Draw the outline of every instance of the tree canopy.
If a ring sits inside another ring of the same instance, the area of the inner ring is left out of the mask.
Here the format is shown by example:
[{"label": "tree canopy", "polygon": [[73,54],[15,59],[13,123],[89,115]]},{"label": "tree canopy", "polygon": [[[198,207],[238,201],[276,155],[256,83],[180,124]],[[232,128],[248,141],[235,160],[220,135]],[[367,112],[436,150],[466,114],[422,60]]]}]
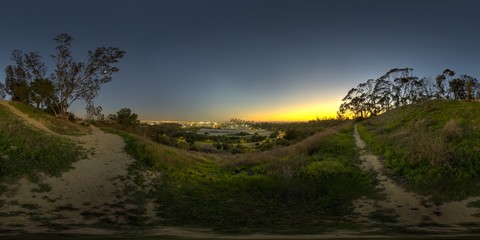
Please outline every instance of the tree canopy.
[{"label": "tree canopy", "polygon": [[446,69],[436,77],[436,81],[433,83],[426,78],[419,78],[413,75],[413,68],[395,68],[390,70],[382,76],[376,79],[370,79],[354,88],[351,89],[343,99],[338,112],[337,113],[340,118],[346,118],[350,117],[357,118],[365,118],[378,115],[394,108],[418,102],[439,99],[473,100],[480,98],[480,86],[477,79],[468,75],[464,75],[454,78],[455,74],[452,70]]},{"label": "tree canopy", "polygon": [[110,115],[108,117],[109,119],[121,125],[128,126],[132,126],[137,124],[138,122],[138,116],[136,113],[132,113],[131,109],[127,108],[123,108],[116,112],[116,114]]},{"label": "tree canopy", "polygon": [[[125,54],[125,52],[115,47],[99,47],[92,51],[88,51],[86,60],[82,62],[74,60],[70,47],[74,39],[67,34],[63,33],[53,38],[57,44],[56,54],[52,56],[54,64],[54,71],[46,78],[47,66],[42,60],[41,56],[37,52],[24,53],[19,50],[14,50],[11,58],[15,64],[7,66],[5,70],[6,75],[4,91],[11,96],[11,100],[15,101],[19,101],[34,105],[38,108],[48,108],[58,116],[67,120],[70,114],[68,110],[72,103],[78,100],[85,100],[87,110],[92,107],[94,98],[97,97],[102,85],[111,81],[113,73],[120,71],[115,65]],[[3,88],[0,85],[0,97]]]}]

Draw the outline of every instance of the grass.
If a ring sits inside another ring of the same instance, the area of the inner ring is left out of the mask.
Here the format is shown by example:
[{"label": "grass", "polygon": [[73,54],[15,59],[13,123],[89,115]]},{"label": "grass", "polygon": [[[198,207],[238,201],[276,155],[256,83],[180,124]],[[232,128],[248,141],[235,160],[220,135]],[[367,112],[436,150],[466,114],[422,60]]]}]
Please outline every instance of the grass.
[{"label": "grass", "polygon": [[46,125],[49,129],[59,134],[66,135],[82,135],[86,133],[87,129],[76,124],[60,119],[48,114],[43,111],[32,107],[24,103],[20,102],[10,101],[9,104],[13,106],[30,117],[39,121]]},{"label": "grass", "polygon": [[48,135],[27,126],[20,120],[14,116],[4,107],[0,105],[0,180],[9,177],[17,177],[26,175],[33,179],[41,172],[51,176],[59,176],[64,171],[70,169],[72,163],[85,156],[83,149],[70,140],[63,137]]},{"label": "grass", "polygon": [[[352,213],[353,208],[352,201],[364,195],[374,195],[373,177],[367,173],[362,172],[359,167],[350,124],[312,137],[287,149],[255,154],[247,154],[245,158],[236,158],[224,156],[221,161],[211,155],[193,154],[154,143],[139,137],[115,130],[105,129],[125,137],[126,151],[137,159],[137,167],[161,172],[161,177],[148,197],[154,199],[158,206],[158,216],[163,220],[162,224],[177,226],[205,227],[224,232],[250,232],[257,231],[281,233],[305,233],[322,232],[332,227],[352,227],[348,221],[342,222],[342,217]],[[331,225],[331,220],[335,220],[335,226]],[[256,160],[247,161],[250,156]]]},{"label": "grass", "polygon": [[480,178],[480,145],[478,141],[480,137],[480,103],[476,102],[454,101],[432,101],[427,103],[409,105],[395,109],[377,117],[370,119],[359,124],[359,131],[366,142],[375,153],[384,157],[385,163],[399,179],[415,190],[426,195],[432,195],[434,199],[441,201],[461,200],[469,196],[480,195],[480,189],[476,186]]}]

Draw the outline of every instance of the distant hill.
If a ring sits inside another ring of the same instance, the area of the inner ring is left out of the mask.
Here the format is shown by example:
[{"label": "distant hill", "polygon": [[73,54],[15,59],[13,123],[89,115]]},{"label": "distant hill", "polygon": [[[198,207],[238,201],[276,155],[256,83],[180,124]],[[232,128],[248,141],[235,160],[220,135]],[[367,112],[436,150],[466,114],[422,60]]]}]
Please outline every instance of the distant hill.
[{"label": "distant hill", "polygon": [[373,118],[364,121],[359,124],[359,129],[364,139],[372,150],[384,158],[385,164],[400,181],[406,182],[408,186],[426,194],[432,194],[435,198],[445,200],[458,200],[473,195],[479,195],[480,191],[477,186],[480,176],[480,102],[437,100],[400,107]]}]

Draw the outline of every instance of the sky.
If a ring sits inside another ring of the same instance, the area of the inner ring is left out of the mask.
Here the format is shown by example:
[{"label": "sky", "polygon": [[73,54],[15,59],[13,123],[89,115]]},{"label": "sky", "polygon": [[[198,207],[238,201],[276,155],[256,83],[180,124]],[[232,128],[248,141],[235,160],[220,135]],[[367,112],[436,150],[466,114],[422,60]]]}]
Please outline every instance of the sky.
[{"label": "sky", "polygon": [[[253,0],[68,0],[3,0],[0,18],[0,69],[14,63],[9,59],[14,48],[27,52],[39,52],[49,67],[49,73],[54,71],[50,55],[55,53],[54,37],[64,32],[75,38],[71,48],[77,61],[85,59],[87,51],[103,46],[117,47],[127,52],[117,65],[121,71],[114,74],[112,82],[104,84],[94,104],[102,106],[105,114],[113,113],[126,106],[144,120],[224,121],[234,117],[257,121],[304,121],[319,118],[335,116],[342,99],[351,88],[366,80],[378,78],[390,69],[409,67],[414,69],[414,75],[433,79],[447,67],[455,72],[480,78],[480,1],[470,0],[439,1],[415,0],[390,1],[354,0],[311,1]],[[84,102],[75,102],[71,109],[77,116],[84,116]],[[0,70],[0,82],[5,80],[5,72]]]}]

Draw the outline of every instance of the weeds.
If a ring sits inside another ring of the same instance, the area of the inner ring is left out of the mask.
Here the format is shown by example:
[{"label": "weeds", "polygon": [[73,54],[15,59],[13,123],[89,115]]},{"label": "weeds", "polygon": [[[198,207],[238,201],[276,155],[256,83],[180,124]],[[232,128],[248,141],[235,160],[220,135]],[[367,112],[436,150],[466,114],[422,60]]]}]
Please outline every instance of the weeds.
[{"label": "weeds", "polygon": [[28,127],[24,123],[17,119],[4,107],[0,107],[0,179],[7,177],[17,177],[25,175],[29,176],[31,179],[35,179],[38,172],[43,172],[52,176],[60,176],[61,172],[68,170],[71,164],[76,161],[85,156],[83,149],[68,139],[62,137],[47,135],[41,132]]},{"label": "weeds", "polygon": [[26,114],[30,117],[39,121],[43,123],[51,130],[59,134],[66,135],[83,135],[88,131],[84,128],[83,128],[76,124],[69,122],[63,120],[55,117],[41,110],[33,108],[28,105],[24,103],[12,101],[8,103]]},{"label": "weeds", "polygon": [[[352,134],[352,125],[327,131],[315,135],[301,143],[285,148],[237,157],[226,157],[220,161],[204,156],[185,153],[121,132],[114,131],[125,138],[127,152],[134,156],[138,163],[130,168],[144,168],[163,172],[151,194],[147,196],[139,194],[128,203],[143,205],[148,197],[153,197],[158,207],[158,214],[164,224],[171,225],[210,227],[220,231],[262,231],[283,233],[319,231],[328,228],[328,221],[350,213],[353,209],[352,200],[362,196],[373,194],[372,176],[362,172],[358,166]],[[143,179],[133,178],[142,187],[145,183]],[[137,217],[145,212],[134,212]]]},{"label": "weeds", "polygon": [[21,207],[29,210],[35,210],[40,208],[41,207],[37,204],[27,204],[29,203],[20,205]]},{"label": "weeds", "polygon": [[80,209],[73,207],[73,205],[69,203],[69,204],[62,205],[60,206],[56,206],[54,210],[55,212],[66,211],[77,211]]},{"label": "weeds", "polygon": [[50,192],[52,188],[51,187],[51,186],[45,183],[40,183],[39,185],[38,183],[38,188],[34,188],[31,190],[32,192],[41,193]]},{"label": "weeds", "polygon": [[427,108],[421,104],[414,104],[398,108],[376,117],[360,123],[359,130],[362,136],[373,152],[384,156],[386,164],[398,177],[405,180],[408,186],[426,195],[432,194],[434,199],[441,201],[460,200],[469,196],[478,195],[480,191],[476,185],[480,178],[479,151],[475,151],[480,137],[480,130],[477,125],[480,120],[480,105],[474,102],[450,101],[430,101]]}]

